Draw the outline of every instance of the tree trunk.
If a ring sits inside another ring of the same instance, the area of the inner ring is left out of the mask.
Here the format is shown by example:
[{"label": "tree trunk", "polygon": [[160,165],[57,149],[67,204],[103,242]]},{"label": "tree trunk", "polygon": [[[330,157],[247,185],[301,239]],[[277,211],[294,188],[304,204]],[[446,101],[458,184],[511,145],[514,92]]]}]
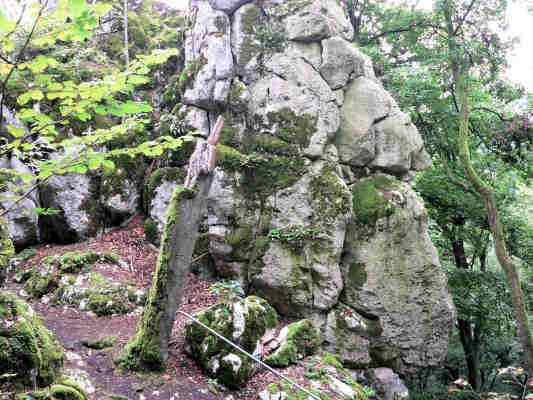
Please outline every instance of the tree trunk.
[{"label": "tree trunk", "polygon": [[4,218],[0,216],[0,287],[2,287],[5,281],[7,274],[7,270],[11,256],[14,254],[14,247],[9,235],[7,222]]},{"label": "tree trunk", "polygon": [[196,191],[179,186],[175,190],[167,210],[167,221],[164,228],[157,264],[148,298],[135,336],[127,345],[122,356],[118,361],[122,367],[135,370],[162,370],[168,357],[168,344],[171,334],[177,309],[181,301],[185,285],[185,281],[191,261],[193,251],[198,234],[198,227],[204,214],[208,195],[212,180],[212,174],[198,178]]},{"label": "tree trunk", "polygon": [[504,271],[511,291],[511,296],[516,320],[519,339],[526,358],[527,369],[530,377],[533,376],[533,345],[525,303],[517,268],[513,262],[507,250],[503,230],[498,211],[495,196],[491,188],[479,177],[472,164],[469,146],[469,117],[468,90],[466,80],[467,69],[465,70],[459,48],[456,42],[456,30],[453,25],[453,12],[451,0],[445,0],[444,9],[448,39],[450,65],[459,107],[458,149],[459,157],[465,171],[466,176],[485,204],[488,219],[495,246],[497,259]]},{"label": "tree trunk", "polygon": [[[477,391],[480,387],[479,353],[479,344],[474,341],[475,336],[473,331],[471,322],[468,320],[458,318],[458,328],[462,345],[468,372],[468,380],[473,389]],[[467,259],[463,240],[459,239],[453,239],[452,244],[453,252],[456,265],[457,268],[468,269],[468,261]]]},{"label": "tree trunk", "polygon": [[156,267],[152,281],[152,285],[135,336],[126,346],[123,353],[117,362],[121,367],[136,370],[162,370],[168,358],[168,345],[175,319],[175,315],[183,294],[186,276],[189,271],[193,252],[198,235],[198,229],[206,208],[207,199],[213,178],[212,172],[215,168],[216,158],[215,148],[219,140],[225,119],[219,116],[213,129],[206,142],[198,141],[189,161],[187,177],[183,186],[179,186],[175,189],[167,209],[166,221],[163,233]]}]

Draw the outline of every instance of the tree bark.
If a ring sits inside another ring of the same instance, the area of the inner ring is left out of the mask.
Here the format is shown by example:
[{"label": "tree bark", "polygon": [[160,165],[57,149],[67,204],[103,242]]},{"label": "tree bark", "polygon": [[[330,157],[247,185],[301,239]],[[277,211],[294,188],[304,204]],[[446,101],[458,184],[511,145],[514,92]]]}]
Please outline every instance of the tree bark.
[{"label": "tree bark", "polygon": [[517,326],[518,336],[526,358],[525,360],[529,376],[533,376],[533,342],[530,331],[528,317],[523,293],[517,268],[507,251],[503,229],[498,210],[494,193],[490,187],[480,178],[472,164],[469,145],[469,114],[468,91],[466,80],[467,69],[465,70],[456,40],[456,33],[458,29],[453,28],[453,9],[450,0],[445,0],[444,5],[444,16],[445,16],[450,63],[450,67],[458,101],[459,111],[458,147],[459,157],[469,181],[481,198],[485,206],[489,224],[493,238],[498,261],[505,273],[511,292],[511,297]]},{"label": "tree bark", "polygon": [[[479,340],[475,341],[476,335],[474,331],[470,320],[458,318],[458,328],[460,336],[460,340],[462,345],[468,372],[468,380],[473,389],[477,391],[480,389],[480,368]],[[468,261],[467,259],[463,240],[455,238],[452,242],[453,251],[456,267],[462,269],[468,269]]]},{"label": "tree bark", "polygon": [[166,221],[163,233],[155,272],[152,281],[152,285],[135,335],[126,346],[117,363],[124,368],[136,370],[162,370],[168,358],[168,345],[175,319],[175,314],[183,296],[186,276],[189,271],[193,252],[198,235],[198,229],[205,212],[207,200],[213,177],[212,172],[215,167],[215,147],[218,142],[224,122],[223,118],[219,117],[213,131],[206,142],[198,142],[189,162],[187,178],[184,185],[176,188],[167,209]]}]

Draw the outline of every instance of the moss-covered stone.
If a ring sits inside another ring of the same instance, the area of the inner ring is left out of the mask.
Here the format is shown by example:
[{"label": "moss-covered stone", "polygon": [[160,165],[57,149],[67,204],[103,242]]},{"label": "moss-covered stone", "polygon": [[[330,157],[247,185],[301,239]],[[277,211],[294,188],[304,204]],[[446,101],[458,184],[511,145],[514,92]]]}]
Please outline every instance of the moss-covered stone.
[{"label": "moss-covered stone", "polygon": [[108,348],[113,347],[116,341],[116,336],[104,336],[106,337],[99,338],[94,340],[88,339],[81,342],[83,346],[84,346],[91,349],[100,350]]},{"label": "moss-covered stone", "polygon": [[299,115],[289,108],[284,108],[277,111],[268,113],[267,117],[270,123],[275,126],[275,135],[286,142],[299,145],[302,148],[306,148],[309,144],[311,137],[316,131],[316,117],[307,114]]},{"label": "moss-covered stone", "polygon": [[90,293],[87,299],[87,308],[93,312],[98,316],[107,316],[115,314],[125,314],[133,310],[133,308],[127,297],[127,292],[118,288],[109,292],[104,292],[94,291]]},{"label": "moss-covered stone", "polygon": [[60,271],[64,273],[77,273],[83,270],[87,270],[98,261],[100,260],[100,255],[92,251],[83,252],[73,251],[62,254],[59,258],[57,262]]},{"label": "moss-covered stone", "polygon": [[241,186],[245,194],[249,197],[263,199],[280,190],[290,186],[300,179],[304,171],[305,167],[304,159],[300,157],[276,156],[254,153],[248,160],[246,167],[243,172],[241,182]]},{"label": "moss-covered stone", "polygon": [[82,391],[80,392],[81,389],[66,385],[62,384],[55,384],[50,387],[50,400],[87,400],[86,394]]},{"label": "moss-covered stone", "polygon": [[286,327],[286,337],[277,350],[266,358],[265,361],[269,365],[277,367],[285,367],[305,357],[314,353],[320,345],[320,336],[317,330],[309,320],[305,319],[291,324]]},{"label": "moss-covered stone", "polygon": [[397,184],[394,180],[383,176],[374,176],[376,177],[366,178],[356,183],[352,189],[354,217],[355,222],[362,225],[374,226],[379,219],[392,215],[396,206],[384,197],[384,192],[394,189]]},{"label": "moss-covered stone", "polygon": [[[225,337],[233,341],[249,352],[253,353],[259,341],[268,329],[271,329],[277,325],[277,313],[264,299],[254,296],[249,296],[230,305],[223,303],[215,305],[200,313],[195,317],[200,321]],[[253,363],[225,342],[209,333],[203,328],[195,324],[189,324],[186,329],[186,341],[191,354],[197,361],[200,366],[221,383],[232,388],[237,388],[246,382],[253,372]]]},{"label": "moss-covered stone", "polygon": [[35,371],[37,384],[44,387],[56,379],[63,363],[63,350],[51,332],[45,326],[29,306],[15,296],[4,292],[0,292],[0,374],[16,374],[12,381],[22,383],[26,385],[33,385],[31,373]]},{"label": "moss-covered stone", "polygon": [[351,209],[351,199],[348,188],[344,185],[341,179],[331,166],[326,166],[319,175],[313,176],[310,183],[311,192],[314,200],[317,205],[316,212],[322,217],[325,222],[335,220],[338,215],[342,214],[346,215],[350,213]]},{"label": "moss-covered stone", "polygon": [[59,278],[53,269],[49,268],[40,271],[36,269],[33,269],[28,280],[25,282],[24,289],[28,294],[34,298],[39,298],[54,291],[59,285]]}]

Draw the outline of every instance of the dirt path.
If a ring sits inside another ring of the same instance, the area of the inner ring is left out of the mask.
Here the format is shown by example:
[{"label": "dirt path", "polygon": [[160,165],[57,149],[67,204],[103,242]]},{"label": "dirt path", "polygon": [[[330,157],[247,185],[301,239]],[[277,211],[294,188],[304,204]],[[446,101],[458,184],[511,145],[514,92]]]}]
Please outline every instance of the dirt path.
[{"label": "dirt path", "polygon": [[[56,334],[66,351],[65,372],[76,375],[87,376],[95,391],[89,394],[90,400],[214,400],[220,399],[235,400],[255,400],[268,383],[276,380],[273,375],[265,371],[259,371],[241,390],[229,391],[217,385],[207,377],[184,351],[184,327],[188,321],[183,315],[177,314],[167,367],[164,373],[142,374],[120,371],[116,368],[113,361],[120,353],[135,331],[139,312],[108,317],[98,317],[91,313],[69,306],[53,306],[42,301],[26,299],[39,314],[48,328]],[[44,245],[36,248],[37,254],[24,264],[24,269],[39,265],[43,257],[75,250],[82,251],[92,250],[100,253],[111,252],[117,254],[129,266],[95,265],[94,270],[122,285],[131,285],[148,290],[157,257],[157,250],[145,241],[141,218],[136,218],[126,227],[116,229],[85,242],[68,245]],[[214,281],[204,279],[194,274],[189,274],[183,302],[179,309],[192,314],[218,302],[218,297],[209,290]],[[106,336],[116,336],[116,342],[111,349],[95,350],[85,347],[81,342],[98,340]],[[7,289],[19,294],[22,286],[8,280]],[[290,375],[293,371],[290,367],[286,372]]]},{"label": "dirt path", "polygon": [[[65,363],[66,372],[83,370],[87,373],[95,390],[90,396],[91,400],[109,399],[113,396],[123,396],[128,399],[195,400],[205,400],[222,398],[209,392],[208,387],[203,379],[195,380],[194,375],[188,376],[177,376],[168,371],[164,374],[140,374],[121,372],[116,369],[113,361],[129,338],[134,333],[137,318],[133,316],[117,316],[106,318],[98,318],[71,308],[63,308],[49,307],[40,303],[35,303],[34,308],[43,318],[45,323],[58,337],[67,352],[67,359]],[[112,349],[104,350],[93,350],[82,346],[82,340],[96,340],[104,336],[117,336],[117,342]]]}]

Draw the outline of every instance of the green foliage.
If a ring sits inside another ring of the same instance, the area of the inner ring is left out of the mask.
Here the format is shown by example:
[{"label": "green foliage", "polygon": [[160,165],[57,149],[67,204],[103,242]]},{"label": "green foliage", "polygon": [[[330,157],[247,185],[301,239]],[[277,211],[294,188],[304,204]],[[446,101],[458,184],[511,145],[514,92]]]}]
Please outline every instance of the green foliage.
[{"label": "green foliage", "polygon": [[[28,132],[18,126],[5,124],[6,140],[0,142],[0,154],[13,153],[35,168],[37,181],[55,174],[78,173],[99,170],[109,172],[115,168],[116,160],[122,157],[157,157],[182,145],[183,140],[168,136],[161,136],[154,140],[129,140],[126,145],[113,148],[112,143],[123,137],[133,134],[142,137],[147,126],[152,107],[138,95],[153,83],[152,72],[180,55],[178,48],[146,48],[147,54],[137,54],[126,70],[102,53],[94,33],[100,28],[99,20],[110,11],[110,6],[103,3],[89,5],[82,1],[76,1],[69,5],[63,1],[53,11],[42,9],[27,20],[35,28],[30,36],[26,20],[14,27],[13,34],[0,37],[0,53],[13,55],[0,60],[1,93],[5,95],[1,102],[15,112],[16,117],[28,127]],[[47,159],[49,151],[64,152],[65,156],[61,158]],[[19,174],[11,174],[11,180],[32,178]],[[107,151],[101,151],[106,145],[111,146]]]},{"label": "green foliage", "polygon": [[512,306],[510,300],[510,294],[506,286],[505,278],[501,273],[497,273],[486,271],[478,271],[458,269],[452,269],[449,273],[449,283],[459,318],[473,322],[477,321],[483,325],[483,335],[499,336],[514,328],[512,313]]},{"label": "green foliage", "polygon": [[147,218],[144,223],[144,233],[147,240],[152,243],[157,243],[159,238],[159,234],[158,225],[155,221],[149,218]]}]

